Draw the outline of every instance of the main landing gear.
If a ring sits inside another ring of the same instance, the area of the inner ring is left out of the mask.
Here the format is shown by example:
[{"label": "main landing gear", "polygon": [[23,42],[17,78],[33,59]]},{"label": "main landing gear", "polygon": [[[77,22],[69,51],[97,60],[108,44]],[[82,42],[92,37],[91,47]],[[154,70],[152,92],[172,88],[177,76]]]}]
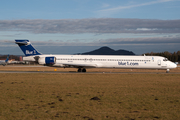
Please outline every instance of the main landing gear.
[{"label": "main landing gear", "polygon": [[167,69],[166,73],[170,73],[168,72],[171,70]]},{"label": "main landing gear", "polygon": [[86,72],[86,69],[84,68],[79,68],[77,72]]}]

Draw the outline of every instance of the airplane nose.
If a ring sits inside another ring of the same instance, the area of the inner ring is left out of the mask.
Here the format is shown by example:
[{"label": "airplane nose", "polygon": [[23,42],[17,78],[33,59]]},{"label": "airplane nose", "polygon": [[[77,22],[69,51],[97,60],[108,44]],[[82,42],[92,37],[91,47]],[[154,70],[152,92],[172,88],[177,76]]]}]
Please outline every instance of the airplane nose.
[{"label": "airplane nose", "polygon": [[174,62],[172,65],[172,68],[176,68],[177,66]]}]

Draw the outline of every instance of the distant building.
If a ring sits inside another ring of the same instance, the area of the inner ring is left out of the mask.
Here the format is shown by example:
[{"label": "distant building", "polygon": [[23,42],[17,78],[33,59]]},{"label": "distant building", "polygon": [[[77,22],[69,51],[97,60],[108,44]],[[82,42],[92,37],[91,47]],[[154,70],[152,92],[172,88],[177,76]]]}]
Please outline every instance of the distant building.
[{"label": "distant building", "polygon": [[23,61],[23,59],[21,55],[19,58],[19,61]]}]

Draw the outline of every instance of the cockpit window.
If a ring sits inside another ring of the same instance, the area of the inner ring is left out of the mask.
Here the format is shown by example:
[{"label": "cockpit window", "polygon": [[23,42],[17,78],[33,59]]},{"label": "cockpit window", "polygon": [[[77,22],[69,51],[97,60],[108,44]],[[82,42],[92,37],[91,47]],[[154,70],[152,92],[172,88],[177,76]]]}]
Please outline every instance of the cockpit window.
[{"label": "cockpit window", "polygon": [[164,61],[168,61],[168,59],[166,58],[164,59],[162,60]]}]

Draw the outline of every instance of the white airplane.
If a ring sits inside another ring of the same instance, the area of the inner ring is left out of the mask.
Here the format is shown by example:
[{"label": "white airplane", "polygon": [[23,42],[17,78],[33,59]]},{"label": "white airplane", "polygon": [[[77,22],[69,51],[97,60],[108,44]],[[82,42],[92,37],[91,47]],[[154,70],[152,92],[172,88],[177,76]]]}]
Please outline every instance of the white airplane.
[{"label": "white airplane", "polygon": [[7,60],[0,60],[0,65],[4,65],[3,66],[7,65],[9,58],[9,54],[6,59]]},{"label": "white airplane", "polygon": [[169,70],[177,67],[178,66],[174,63],[168,60],[167,58],[159,56],[135,56],[107,55],[45,55],[37,51],[28,40],[15,40],[15,43],[18,44],[21,49],[24,53],[26,57],[23,57],[23,60],[26,61],[33,61],[37,62],[42,65],[45,65],[53,67],[62,67],[66,68],[71,67],[78,68],[78,72],[86,72],[86,68],[118,68],[137,69],[166,69],[168,73],[169,71]]}]

